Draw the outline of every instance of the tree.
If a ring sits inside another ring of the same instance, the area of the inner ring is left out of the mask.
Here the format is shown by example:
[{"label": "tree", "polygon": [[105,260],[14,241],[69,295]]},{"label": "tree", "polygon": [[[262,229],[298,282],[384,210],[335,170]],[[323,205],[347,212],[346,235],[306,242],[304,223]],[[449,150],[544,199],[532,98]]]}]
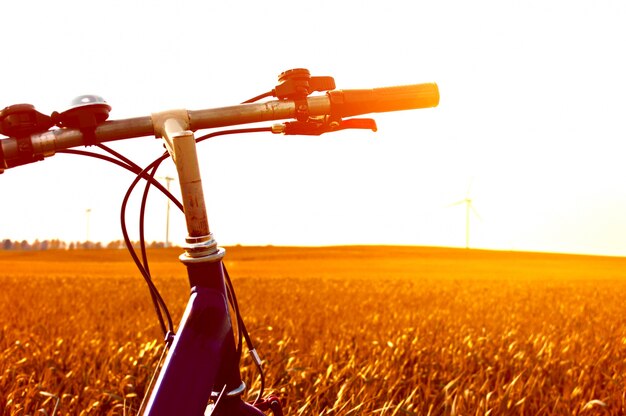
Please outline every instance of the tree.
[{"label": "tree", "polygon": [[156,248],[164,248],[165,246],[166,245],[162,242],[152,241],[152,243],[148,246],[153,249]]}]

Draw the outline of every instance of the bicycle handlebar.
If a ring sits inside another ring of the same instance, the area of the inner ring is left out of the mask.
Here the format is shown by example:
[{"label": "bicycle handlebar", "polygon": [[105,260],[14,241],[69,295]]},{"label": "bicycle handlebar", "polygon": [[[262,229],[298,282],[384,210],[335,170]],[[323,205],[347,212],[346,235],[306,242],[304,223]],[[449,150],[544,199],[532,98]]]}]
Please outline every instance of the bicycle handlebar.
[{"label": "bicycle handlebar", "polygon": [[[178,110],[180,114],[185,114],[191,131],[269,121],[326,116],[336,119],[363,114],[435,107],[439,102],[438,86],[434,83],[428,83],[370,89],[346,90],[332,90],[323,95],[311,96],[300,99],[284,99],[201,110]],[[24,137],[12,137],[0,139],[0,173],[5,169],[33,162],[54,155],[57,151],[75,147],[137,137],[152,136],[160,137],[160,133],[155,127],[155,118],[158,113],[151,116],[107,121],[96,126],[88,142],[84,131],[74,128],[58,128]]]}]

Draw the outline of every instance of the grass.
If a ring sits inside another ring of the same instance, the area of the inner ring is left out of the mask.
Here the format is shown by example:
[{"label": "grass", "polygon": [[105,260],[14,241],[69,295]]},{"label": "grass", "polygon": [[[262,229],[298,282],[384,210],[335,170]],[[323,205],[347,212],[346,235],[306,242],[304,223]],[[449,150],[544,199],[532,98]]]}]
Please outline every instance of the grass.
[{"label": "grass", "polygon": [[[286,397],[286,415],[457,415],[512,414],[529,415],[625,414],[626,322],[623,295],[626,291],[626,259],[621,258],[410,247],[367,247],[312,248],[234,247],[227,249],[226,265],[232,277],[246,324],[264,361],[268,390]],[[127,415],[136,412],[163,345],[147,291],[124,251],[96,251],[0,252],[0,407],[5,415],[52,414],[56,405],[58,415],[90,414]],[[176,321],[180,318],[188,293],[184,267],[174,260],[180,249],[150,251],[151,269]],[[253,397],[259,385],[258,377],[247,357],[241,370]]]}]

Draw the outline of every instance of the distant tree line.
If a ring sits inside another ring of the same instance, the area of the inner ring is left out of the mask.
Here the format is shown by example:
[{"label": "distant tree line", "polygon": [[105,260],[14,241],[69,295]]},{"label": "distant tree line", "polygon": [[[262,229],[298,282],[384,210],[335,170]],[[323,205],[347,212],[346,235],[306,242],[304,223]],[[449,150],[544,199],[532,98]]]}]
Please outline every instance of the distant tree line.
[{"label": "distant tree line", "polygon": [[[111,241],[106,245],[100,242],[82,241],[78,241],[66,242],[58,239],[46,240],[35,239],[32,243],[26,240],[19,240],[3,239],[0,246],[0,250],[14,250],[31,251],[54,250],[80,250],[117,249],[122,249],[126,248],[124,241],[120,240]],[[166,243],[154,241],[146,245],[150,248],[164,248]],[[140,248],[140,243],[137,241],[132,243],[135,248]]]}]

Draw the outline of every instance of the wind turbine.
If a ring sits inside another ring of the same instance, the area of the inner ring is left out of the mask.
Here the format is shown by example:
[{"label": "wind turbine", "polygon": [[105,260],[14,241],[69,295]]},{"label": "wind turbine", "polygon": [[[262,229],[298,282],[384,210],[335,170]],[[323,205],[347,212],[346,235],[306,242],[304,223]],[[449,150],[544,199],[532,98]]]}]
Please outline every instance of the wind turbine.
[{"label": "wind turbine", "polygon": [[473,205],[473,201],[470,196],[471,183],[469,184],[465,198],[449,205],[450,207],[465,204],[466,216],[466,225],[465,229],[466,249],[470,249],[470,223],[471,211],[473,211],[476,216],[480,219],[481,218],[477,211]]}]

